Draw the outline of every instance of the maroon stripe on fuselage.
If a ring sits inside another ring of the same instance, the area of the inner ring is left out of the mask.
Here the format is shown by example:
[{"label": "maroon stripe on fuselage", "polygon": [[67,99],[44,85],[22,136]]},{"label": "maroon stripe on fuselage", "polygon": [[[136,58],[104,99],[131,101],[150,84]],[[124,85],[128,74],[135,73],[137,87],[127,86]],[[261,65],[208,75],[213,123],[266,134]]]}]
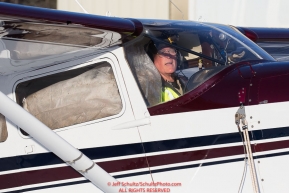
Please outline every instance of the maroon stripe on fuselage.
[{"label": "maroon stripe on fuselage", "polygon": [[[10,188],[36,184],[56,181],[72,179],[82,177],[81,175],[70,167],[63,167],[53,168],[22,172],[0,175],[0,189],[6,189]],[[152,167],[188,162],[208,159],[225,157],[229,156],[240,155],[244,153],[244,146],[232,146],[230,147],[224,147],[192,151],[174,153],[168,154],[149,156],[148,157],[149,166]],[[147,168],[146,160],[143,156],[139,158],[131,158],[127,159],[110,161],[102,162],[97,162],[97,164],[109,173],[131,170],[138,169]],[[284,141],[278,141],[274,142],[262,143],[256,145],[252,145],[252,149],[258,152],[281,149],[285,148],[289,148],[289,139]]]},{"label": "maroon stripe on fuselage", "polygon": [[283,141],[279,141],[264,143],[262,143],[254,145],[255,149],[255,152],[258,152],[267,151],[280,149],[289,148],[289,140],[285,140]]},{"label": "maroon stripe on fuselage", "polygon": [[[22,186],[41,183],[56,181],[63,180],[78,178],[83,176],[70,167],[65,166],[61,167],[45,169],[15,173],[10,174],[0,175],[0,189],[4,189]],[[143,156],[139,158],[133,158],[120,160],[101,162],[96,162],[99,166],[109,173],[130,170],[145,168],[148,168],[146,160]]]},{"label": "maroon stripe on fuselage", "polygon": [[203,160],[207,159],[223,157],[228,156],[239,155],[245,152],[243,146],[234,146],[232,147],[226,147],[210,149],[200,150],[195,151],[183,152],[169,154],[150,156],[149,155],[148,160],[150,167],[152,167],[164,165],[174,164],[193,161]]},{"label": "maroon stripe on fuselage", "polygon": [[32,171],[28,171],[16,173],[1,175],[0,178],[0,189],[4,189],[22,186],[41,183],[56,181],[81,177],[81,175],[73,169],[70,167],[60,167],[56,168],[44,169]]}]

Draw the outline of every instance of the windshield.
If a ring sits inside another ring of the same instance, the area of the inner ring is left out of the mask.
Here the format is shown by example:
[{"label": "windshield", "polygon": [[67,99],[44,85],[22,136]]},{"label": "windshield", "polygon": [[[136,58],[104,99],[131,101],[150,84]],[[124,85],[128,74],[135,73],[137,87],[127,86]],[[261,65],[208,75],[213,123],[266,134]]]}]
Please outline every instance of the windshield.
[{"label": "windshield", "polygon": [[126,56],[143,94],[149,106],[174,99],[196,88],[205,81],[230,65],[244,61],[275,60],[272,57],[250,40],[245,37],[228,26],[222,25],[184,21],[169,21],[141,20],[145,27],[144,35],[125,47]]},{"label": "windshield", "polygon": [[191,22],[178,22],[162,25],[157,22],[151,23],[147,21],[145,34],[154,41],[165,41],[169,37],[175,37],[174,41],[176,49],[179,49],[188,63],[192,62],[192,59],[200,57],[201,58],[213,61],[214,63],[210,62],[204,64],[216,66],[221,65],[230,65],[241,61],[256,60],[274,60],[271,56],[261,49],[254,43],[241,34],[236,32],[228,26],[216,24],[211,24]]}]

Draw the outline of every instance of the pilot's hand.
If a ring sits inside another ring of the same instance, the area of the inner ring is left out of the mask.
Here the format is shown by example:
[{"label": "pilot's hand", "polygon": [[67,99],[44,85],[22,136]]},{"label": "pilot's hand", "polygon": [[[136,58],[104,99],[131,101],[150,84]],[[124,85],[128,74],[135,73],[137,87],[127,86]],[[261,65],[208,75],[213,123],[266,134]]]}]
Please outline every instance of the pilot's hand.
[{"label": "pilot's hand", "polygon": [[241,52],[237,53],[235,52],[230,54],[230,56],[228,53],[228,58],[229,62],[234,63],[238,61],[245,56],[245,51],[244,50]]}]

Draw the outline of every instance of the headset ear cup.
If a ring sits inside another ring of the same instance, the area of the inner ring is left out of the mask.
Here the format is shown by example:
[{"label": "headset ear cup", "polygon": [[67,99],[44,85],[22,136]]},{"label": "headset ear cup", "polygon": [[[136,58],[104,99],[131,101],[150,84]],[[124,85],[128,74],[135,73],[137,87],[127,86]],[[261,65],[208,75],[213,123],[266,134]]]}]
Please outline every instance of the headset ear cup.
[{"label": "headset ear cup", "polygon": [[180,52],[178,52],[177,57],[177,70],[181,70],[184,69],[184,66],[183,59],[184,61],[183,57]]}]

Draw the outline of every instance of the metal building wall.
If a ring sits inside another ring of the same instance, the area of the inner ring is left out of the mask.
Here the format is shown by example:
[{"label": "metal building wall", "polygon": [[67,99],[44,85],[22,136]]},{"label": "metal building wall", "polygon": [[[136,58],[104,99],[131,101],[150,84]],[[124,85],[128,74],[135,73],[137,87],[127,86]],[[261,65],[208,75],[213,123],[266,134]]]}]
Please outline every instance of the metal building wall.
[{"label": "metal building wall", "polygon": [[[170,4],[169,0],[77,0],[85,9],[88,13],[92,14],[103,15],[107,15],[110,11],[110,16],[120,17],[145,18],[165,19],[169,19]],[[70,11],[77,12],[83,12],[81,8],[75,0],[57,0],[57,9]]]},{"label": "metal building wall", "polygon": [[189,0],[189,5],[190,9],[189,14],[189,20],[197,20],[205,22],[212,22],[240,26],[263,27],[282,27],[289,28],[289,16],[288,12],[289,6],[289,0],[224,0]]},{"label": "metal building wall", "polygon": [[176,20],[188,20],[189,9],[188,2],[189,4],[189,0],[170,0],[170,4],[169,2],[170,8],[170,15],[169,19]]}]

